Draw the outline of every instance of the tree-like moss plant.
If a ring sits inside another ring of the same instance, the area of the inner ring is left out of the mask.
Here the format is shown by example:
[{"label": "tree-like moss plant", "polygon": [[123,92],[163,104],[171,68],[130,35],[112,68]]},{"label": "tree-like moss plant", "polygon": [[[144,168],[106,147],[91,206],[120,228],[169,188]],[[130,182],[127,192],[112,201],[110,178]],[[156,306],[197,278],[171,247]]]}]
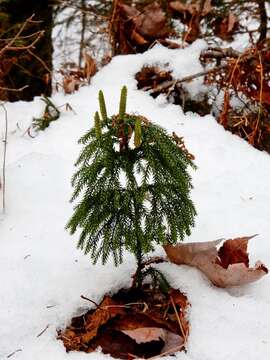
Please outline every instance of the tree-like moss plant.
[{"label": "tree-like moss plant", "polygon": [[79,140],[84,147],[76,163],[78,169],[72,180],[74,191],[71,201],[79,199],[72,216],[67,225],[72,235],[78,228],[81,230],[78,245],[87,255],[89,252],[94,263],[101,257],[103,265],[112,253],[116,266],[123,261],[123,250],[126,249],[135,255],[138,267],[136,274],[136,286],[141,286],[145,270],[142,265],[144,255],[152,250],[155,244],[173,244],[190,234],[190,229],[194,224],[195,208],[190,198],[191,180],[187,168],[194,165],[187,151],[180,145],[177,136],[169,136],[164,129],[154,124],[142,116],[126,113],[127,87],[122,88],[118,115],[108,117],[103,92],[99,92],[100,115],[97,111],[94,118],[94,126]]}]

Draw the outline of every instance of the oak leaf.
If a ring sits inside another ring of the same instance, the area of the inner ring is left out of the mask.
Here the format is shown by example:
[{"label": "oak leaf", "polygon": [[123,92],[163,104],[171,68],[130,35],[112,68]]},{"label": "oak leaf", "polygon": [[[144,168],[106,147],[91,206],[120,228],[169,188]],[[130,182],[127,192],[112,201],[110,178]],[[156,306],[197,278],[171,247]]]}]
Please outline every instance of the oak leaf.
[{"label": "oak leaf", "polygon": [[228,287],[242,285],[256,281],[268,273],[268,270],[264,264],[258,261],[253,268],[248,268],[249,264],[247,250],[248,241],[255,236],[251,236],[247,237],[244,237],[226,240],[218,252],[217,247],[222,241],[222,239],[214,241],[197,243],[178,244],[174,246],[170,245],[163,246],[170,261],[179,265],[183,264],[196,267],[203,272],[214,285],[225,288]]}]

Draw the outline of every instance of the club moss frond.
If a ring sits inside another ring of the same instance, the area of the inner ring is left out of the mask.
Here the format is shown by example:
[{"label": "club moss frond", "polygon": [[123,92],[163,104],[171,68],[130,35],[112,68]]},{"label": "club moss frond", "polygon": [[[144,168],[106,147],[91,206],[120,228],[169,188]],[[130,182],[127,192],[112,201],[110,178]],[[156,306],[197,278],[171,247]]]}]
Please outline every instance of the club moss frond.
[{"label": "club moss frond", "polygon": [[[79,140],[83,147],[76,164],[77,168],[72,180],[72,184],[74,191],[71,201],[77,201],[74,211],[67,225],[67,229],[73,234],[76,230],[80,231],[78,247],[90,256],[94,263],[100,259],[104,264],[112,254],[116,266],[123,261],[123,251],[128,250],[135,255],[139,266],[142,262],[143,255],[153,250],[155,244],[175,243],[189,235],[194,224],[195,208],[190,196],[192,186],[189,168],[195,166],[186,149],[181,146],[161,127],[140,116],[126,113],[126,104],[127,90],[123,87],[119,108],[119,114],[106,119],[106,123],[102,122],[96,112],[94,126]],[[135,145],[130,143],[133,132]],[[124,123],[118,121],[120,117],[125,119]],[[103,108],[102,118],[106,115]],[[100,92],[99,97],[105,100]]]}]

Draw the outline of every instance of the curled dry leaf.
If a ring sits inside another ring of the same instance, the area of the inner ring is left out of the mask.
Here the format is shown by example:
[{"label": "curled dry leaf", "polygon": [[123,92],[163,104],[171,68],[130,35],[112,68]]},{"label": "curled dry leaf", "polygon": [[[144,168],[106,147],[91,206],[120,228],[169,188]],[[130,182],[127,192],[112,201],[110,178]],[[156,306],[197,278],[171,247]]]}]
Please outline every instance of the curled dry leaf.
[{"label": "curled dry leaf", "polygon": [[164,341],[165,343],[166,334],[166,330],[161,328],[155,327],[142,327],[132,330],[122,330],[122,332],[130,337],[135,340],[138,344],[153,341],[159,341],[160,339]]},{"label": "curled dry leaf", "polygon": [[81,81],[77,78],[71,75],[66,75],[63,79],[63,85],[64,93],[67,94],[71,94],[78,90],[81,84]]},{"label": "curled dry leaf", "polygon": [[122,330],[122,332],[130,337],[135,340],[138,344],[162,340],[164,344],[163,348],[161,349],[161,353],[166,352],[174,351],[175,348],[179,347],[185,343],[183,337],[165,329],[156,327],[144,327],[131,330]]},{"label": "curled dry leaf", "polygon": [[177,48],[179,45],[165,39],[173,32],[166,15],[161,6],[158,2],[154,2],[146,6],[140,11],[134,6],[131,6],[120,2],[118,3],[117,12],[118,20],[115,24],[113,34],[116,53],[121,54],[136,53],[145,51],[152,44],[156,41],[162,41],[163,45],[165,46]]},{"label": "curled dry leaf", "polygon": [[164,38],[169,35],[170,31],[167,25],[167,21],[165,12],[162,9],[160,5],[156,2],[145,6],[142,12],[138,11],[135,7],[124,4],[119,4],[120,8],[125,14],[128,19],[135,25],[135,31],[145,38],[150,39]]},{"label": "curled dry leaf", "polygon": [[161,84],[166,81],[172,81],[171,71],[170,70],[165,68],[163,69],[157,66],[143,66],[141,70],[140,71],[136,73],[135,78],[137,81],[137,85],[138,89],[148,90],[151,89],[154,91]]},{"label": "curled dry leaf", "polygon": [[243,285],[249,283],[259,280],[263,276],[268,273],[268,268],[259,261],[258,261],[253,268],[249,268],[249,260],[247,250],[248,241],[255,236],[244,237],[226,240],[223,245],[218,251],[216,247],[221,243],[222,239],[214,241],[197,243],[179,244],[175,246],[169,245],[163,246],[170,261],[179,265],[183,264],[196,267],[204,273],[213,284],[219,287],[227,287]]},{"label": "curled dry leaf", "polygon": [[188,25],[188,29],[184,36],[184,40],[189,43],[195,41],[199,36],[201,32],[200,26],[200,22],[202,18],[212,11],[211,0],[206,0],[203,5],[199,1],[187,4],[186,2],[178,1],[174,1],[169,3],[169,7],[172,12],[172,16],[179,18],[184,24]]},{"label": "curled dry leaf", "polygon": [[87,314],[83,319],[83,324],[79,324],[80,326],[84,328],[84,332],[81,334],[77,334],[75,330],[78,326],[77,322],[81,322],[81,317],[77,318],[73,318],[73,320],[70,328],[67,328],[63,334],[61,335],[65,346],[68,351],[71,350],[83,348],[83,344],[87,343],[95,337],[100,327],[108,322],[109,320],[114,318],[118,315],[123,315],[124,311],[122,307],[113,306],[117,304],[109,296],[105,296],[102,302],[98,308],[92,313]]},{"label": "curled dry leaf", "polygon": [[142,35],[150,39],[163,38],[169,35],[170,30],[167,26],[167,20],[165,12],[162,9],[160,5],[156,2],[155,2],[145,7],[143,12],[137,17],[134,20],[136,26],[139,30]]},{"label": "curled dry leaf", "polygon": [[78,90],[82,86],[90,83],[91,79],[96,73],[98,70],[96,62],[89,54],[85,53],[84,56],[84,62],[85,64],[83,68],[78,68],[75,64],[71,63],[65,65],[63,69],[60,70],[60,74],[63,76],[63,89],[65,94],[71,94]]}]

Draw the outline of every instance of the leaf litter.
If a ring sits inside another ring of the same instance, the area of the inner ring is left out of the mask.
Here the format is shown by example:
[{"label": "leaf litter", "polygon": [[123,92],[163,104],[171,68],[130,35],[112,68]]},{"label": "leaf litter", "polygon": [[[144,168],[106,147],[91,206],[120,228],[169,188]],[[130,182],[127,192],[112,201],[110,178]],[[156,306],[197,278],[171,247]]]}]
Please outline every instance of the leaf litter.
[{"label": "leaf litter", "polygon": [[71,323],[66,329],[58,331],[58,339],[62,340],[67,352],[72,351],[82,351],[90,353],[101,347],[103,353],[108,354],[116,358],[127,359],[131,359],[136,357],[145,358],[150,358],[159,355],[167,355],[185,349],[186,344],[189,331],[189,323],[187,317],[187,311],[189,304],[187,297],[178,290],[173,289],[169,289],[168,293],[163,293],[159,289],[153,288],[148,284],[144,284],[142,290],[132,287],[128,289],[123,289],[113,296],[105,295],[102,301],[97,307],[80,316],[72,318]]},{"label": "leaf litter", "polygon": [[[58,339],[62,340],[67,351],[82,351],[90,353],[101,347],[102,352],[116,358],[126,359],[141,358],[155,358],[156,356],[169,355],[181,350],[185,350],[190,329],[190,325],[187,316],[187,311],[190,305],[186,295],[175,289],[170,288],[166,293],[158,287],[153,287],[145,283],[141,289],[132,286],[128,289],[122,289],[113,296],[105,295],[100,304],[95,303],[86,297],[82,296],[83,299],[91,301],[97,307],[80,316],[72,318],[71,323],[66,329],[58,331]],[[174,246],[170,245],[164,246],[168,259],[175,264],[194,266],[204,273],[213,284],[223,288],[242,285],[256,281],[268,273],[267,267],[258,260],[253,268],[249,265],[248,243],[255,235],[225,240],[221,239],[207,242],[178,244]],[[153,260],[151,262],[161,262],[166,260],[161,258]]]}]

